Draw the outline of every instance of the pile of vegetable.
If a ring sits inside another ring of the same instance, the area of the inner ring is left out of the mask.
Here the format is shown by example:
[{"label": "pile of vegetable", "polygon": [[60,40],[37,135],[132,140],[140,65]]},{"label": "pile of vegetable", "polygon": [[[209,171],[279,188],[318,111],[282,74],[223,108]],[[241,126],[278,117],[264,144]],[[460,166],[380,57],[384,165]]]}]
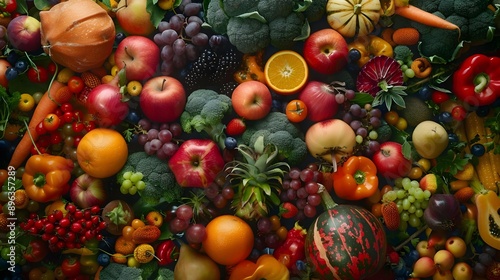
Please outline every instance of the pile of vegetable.
[{"label": "pile of vegetable", "polygon": [[[5,279],[344,279],[500,279],[500,39],[497,1],[485,0],[278,0],[98,0],[0,0],[0,270]],[[289,81],[306,81],[290,88]]]}]

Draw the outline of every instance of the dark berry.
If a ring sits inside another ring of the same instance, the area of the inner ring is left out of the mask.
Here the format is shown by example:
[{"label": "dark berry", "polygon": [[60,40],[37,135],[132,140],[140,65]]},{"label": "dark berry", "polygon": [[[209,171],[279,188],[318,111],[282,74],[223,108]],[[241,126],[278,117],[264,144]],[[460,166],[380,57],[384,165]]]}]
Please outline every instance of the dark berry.
[{"label": "dark berry", "polygon": [[16,52],[12,51],[10,52],[9,52],[6,58],[6,59],[11,65],[15,65],[15,64],[18,60],[19,59],[19,55]]},{"label": "dark berry", "polygon": [[422,100],[426,101],[430,99],[432,95],[432,91],[431,88],[427,85],[425,85],[421,87],[418,92],[418,97]]},{"label": "dark berry", "polygon": [[237,140],[235,138],[231,137],[227,137],[224,142],[226,150],[227,149],[235,149],[237,146]]},{"label": "dark berry", "polygon": [[10,68],[7,68],[5,75],[7,80],[10,80],[8,81],[15,79],[19,74],[19,73],[17,69],[13,67],[8,67]]},{"label": "dark berry", "polygon": [[123,38],[124,40],[126,36],[124,33],[120,32],[118,33],[116,33],[115,38],[115,44],[117,44],[118,45],[122,40],[123,42]]},{"label": "dark berry", "polygon": [[361,58],[361,54],[359,50],[354,48],[350,50],[349,51],[348,57],[351,62],[356,62]]},{"label": "dark berry", "polygon": [[459,141],[458,135],[454,133],[450,133],[449,132],[448,137],[450,143],[455,143]]},{"label": "dark berry", "polygon": [[448,112],[443,112],[439,114],[438,117],[439,122],[445,123],[449,123],[453,120],[452,115]]},{"label": "dark berry", "polygon": [[27,70],[28,66],[28,63],[24,60],[18,60],[15,64],[14,68],[20,73],[21,73]]},{"label": "dark berry", "polygon": [[477,106],[476,113],[478,117],[484,117],[488,115],[490,108],[489,106],[479,106],[478,108]]},{"label": "dark berry", "polygon": [[485,154],[485,149],[484,145],[483,145],[479,143],[475,143],[477,144],[473,144],[470,149],[473,156],[479,157]]}]

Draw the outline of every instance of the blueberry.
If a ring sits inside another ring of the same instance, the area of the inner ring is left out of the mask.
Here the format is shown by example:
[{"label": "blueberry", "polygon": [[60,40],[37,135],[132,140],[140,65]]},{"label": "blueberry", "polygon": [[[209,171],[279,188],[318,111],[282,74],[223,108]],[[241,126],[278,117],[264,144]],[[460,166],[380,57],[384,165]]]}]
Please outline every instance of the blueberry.
[{"label": "blueberry", "polygon": [[482,144],[478,143],[474,144],[473,144],[470,149],[473,156],[479,157],[485,154],[485,148]]},{"label": "blueberry", "polygon": [[349,49],[348,57],[351,62],[356,62],[361,58],[361,54],[359,50],[354,48],[350,50]]},{"label": "blueberry", "polygon": [[408,258],[412,260],[413,260],[413,263],[412,264],[417,261],[420,257],[420,256],[417,250],[411,250],[408,254]]},{"label": "blueberry", "polygon": [[432,90],[431,89],[428,85],[425,85],[421,87],[418,92],[418,97],[422,100],[426,101],[431,99],[432,94]]},{"label": "blueberry", "polygon": [[141,118],[141,117],[138,113],[138,112],[134,110],[130,110],[126,117],[126,121],[131,122],[129,123],[137,124]]},{"label": "blueberry", "polygon": [[488,115],[490,108],[489,106],[480,106],[476,109],[476,113],[478,117],[486,117],[484,116]]},{"label": "blueberry", "polygon": [[227,137],[224,142],[225,144],[226,149],[235,149],[237,146],[237,140],[235,138],[231,137]]},{"label": "blueberry", "polygon": [[458,135],[454,133],[450,133],[449,132],[448,137],[450,143],[455,143],[459,141]]},{"label": "blueberry", "polygon": [[21,73],[27,70],[28,66],[28,63],[24,60],[18,60],[15,64],[14,68],[20,73]]},{"label": "blueberry", "polygon": [[438,117],[439,122],[445,123],[449,123],[453,120],[452,115],[448,112],[443,112],[439,114]]},{"label": "blueberry", "polygon": [[110,262],[110,256],[108,254],[104,253],[100,253],[97,258],[97,263],[98,261],[99,265],[103,266],[107,266]]},{"label": "blueberry", "polygon": [[19,73],[16,68],[12,67],[8,67],[10,68],[7,68],[5,75],[7,80],[10,80],[8,81],[15,79],[19,74]]},{"label": "blueberry", "polygon": [[9,52],[6,58],[6,59],[11,65],[15,65],[15,64],[18,60],[19,59],[19,55],[16,52],[12,51],[10,52]]},{"label": "blueberry", "polygon": [[122,40],[123,42],[123,38],[124,40],[126,36],[124,33],[120,32],[118,33],[116,33],[115,38],[115,43],[118,45]]},{"label": "blueberry", "polygon": [[281,100],[273,99],[272,102],[272,110],[278,112],[282,112],[283,106],[283,102],[279,101]]}]

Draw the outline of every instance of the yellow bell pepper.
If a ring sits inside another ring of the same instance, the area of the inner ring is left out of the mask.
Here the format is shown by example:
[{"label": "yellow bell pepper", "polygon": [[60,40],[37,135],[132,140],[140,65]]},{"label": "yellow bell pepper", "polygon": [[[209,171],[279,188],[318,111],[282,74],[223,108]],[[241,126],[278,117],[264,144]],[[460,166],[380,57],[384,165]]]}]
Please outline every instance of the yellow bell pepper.
[{"label": "yellow bell pepper", "polygon": [[289,271],[285,265],[277,260],[275,257],[269,254],[263,254],[257,259],[256,263],[248,260],[244,260],[239,263],[232,269],[231,274],[229,280],[258,280],[262,279],[271,280],[287,280],[290,278]]},{"label": "yellow bell pepper", "polygon": [[353,49],[357,49],[361,54],[361,58],[357,62],[358,66],[361,67],[367,63],[372,57],[384,55],[384,56],[393,57],[393,49],[390,43],[379,37],[375,35],[369,35],[363,36],[358,37],[352,42],[348,46],[349,50]]}]

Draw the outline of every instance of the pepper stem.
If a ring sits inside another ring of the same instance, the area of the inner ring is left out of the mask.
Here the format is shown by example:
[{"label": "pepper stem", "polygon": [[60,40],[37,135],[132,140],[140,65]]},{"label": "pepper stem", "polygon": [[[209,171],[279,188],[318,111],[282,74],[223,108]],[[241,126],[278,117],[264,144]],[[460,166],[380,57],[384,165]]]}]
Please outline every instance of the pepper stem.
[{"label": "pepper stem", "polygon": [[490,80],[489,75],[488,75],[485,73],[481,73],[477,75],[476,75],[473,81],[474,85],[475,85],[474,89],[475,93],[479,93],[483,91],[488,85]]},{"label": "pepper stem", "polygon": [[355,182],[359,185],[364,183],[365,181],[366,176],[365,172],[361,171],[362,170],[357,170],[354,174],[354,176],[353,176],[355,180]]},{"label": "pepper stem", "polygon": [[318,183],[320,187],[320,188],[318,192],[320,195],[322,199],[324,205],[326,209],[330,210],[334,208],[339,205],[332,199],[332,198],[326,189],[323,184]]},{"label": "pepper stem", "polygon": [[33,178],[33,184],[38,187],[43,187],[46,183],[45,177],[43,173],[36,173],[34,177]]}]

